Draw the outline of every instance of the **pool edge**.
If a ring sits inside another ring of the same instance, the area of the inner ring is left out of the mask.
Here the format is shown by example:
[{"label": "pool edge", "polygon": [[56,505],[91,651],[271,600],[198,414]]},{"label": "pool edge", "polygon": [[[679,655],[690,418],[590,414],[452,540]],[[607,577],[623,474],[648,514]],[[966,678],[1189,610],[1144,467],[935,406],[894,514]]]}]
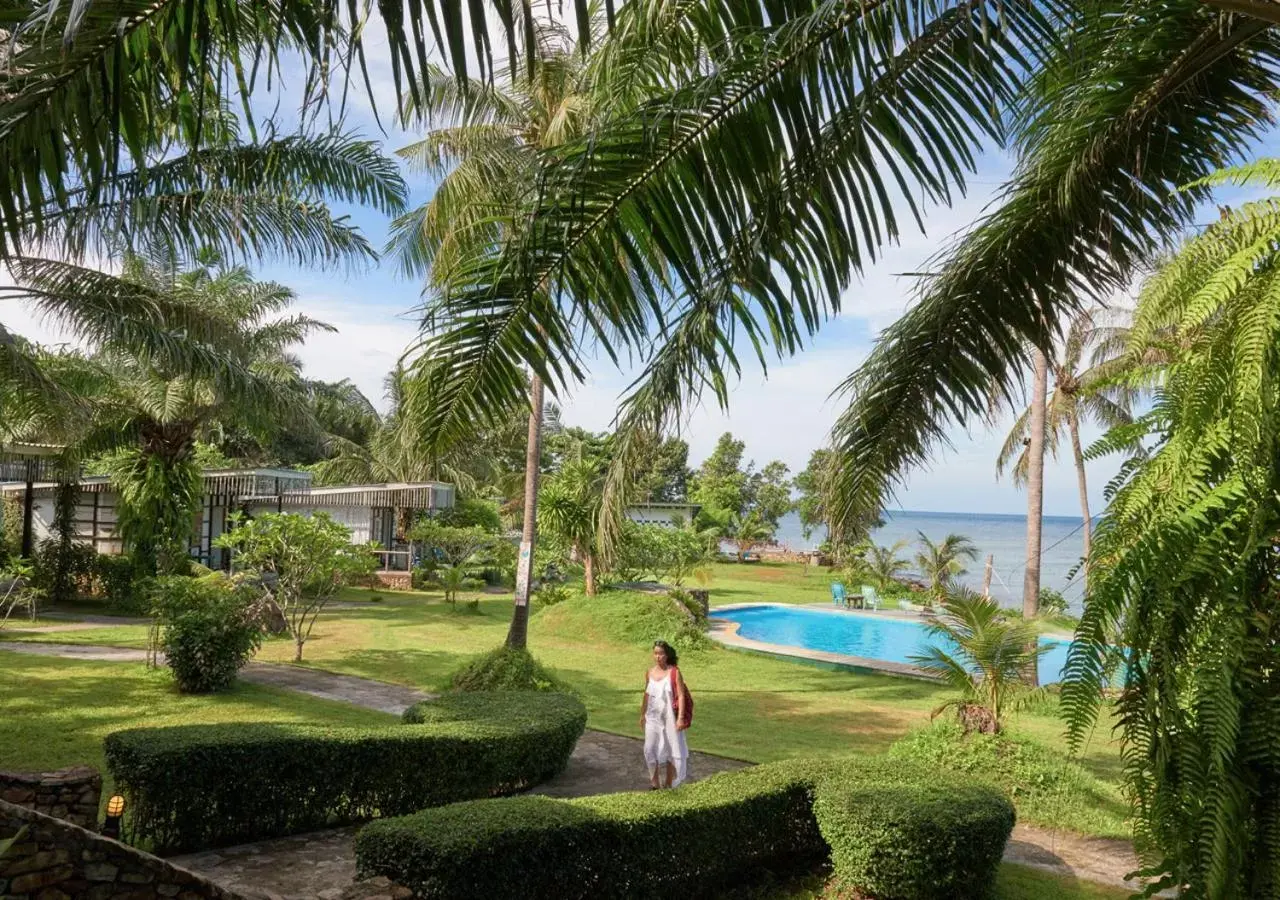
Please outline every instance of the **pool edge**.
[{"label": "pool edge", "polygon": [[743,604],[720,605],[709,617],[707,636],[726,648],[757,654],[771,656],[810,665],[865,674],[884,674],[936,682],[938,678],[917,667],[901,663],[758,641],[742,637],[738,632],[742,623],[716,617],[714,613],[718,611],[750,606],[786,605],[782,604]]}]

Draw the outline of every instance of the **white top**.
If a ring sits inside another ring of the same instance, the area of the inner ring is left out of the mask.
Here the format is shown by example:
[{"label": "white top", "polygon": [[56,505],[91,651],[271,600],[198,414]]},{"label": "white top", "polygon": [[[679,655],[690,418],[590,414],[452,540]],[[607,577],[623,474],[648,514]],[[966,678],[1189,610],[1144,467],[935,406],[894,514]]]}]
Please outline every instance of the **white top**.
[{"label": "white top", "polygon": [[655,721],[660,721],[664,720],[668,711],[672,709],[671,680],[669,675],[658,679],[649,678],[646,692],[648,699],[646,706],[646,718]]}]

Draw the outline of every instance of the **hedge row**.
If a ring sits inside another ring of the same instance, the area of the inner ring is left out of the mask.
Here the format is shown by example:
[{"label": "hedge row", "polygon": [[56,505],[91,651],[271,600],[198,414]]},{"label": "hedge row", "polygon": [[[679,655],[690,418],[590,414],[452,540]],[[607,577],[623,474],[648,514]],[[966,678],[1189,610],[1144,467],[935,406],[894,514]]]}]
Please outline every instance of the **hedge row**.
[{"label": "hedge row", "polygon": [[406,711],[406,724],[379,728],[332,728],[261,723],[134,729],[109,734],[105,742],[106,763],[128,803],[128,825],[134,841],[146,841],[157,852],[180,852],[294,834],[458,801],[515,792],[552,776],[563,768],[585,727],[586,711],[579,699],[563,694],[471,693],[446,696]]},{"label": "hedge row", "polygon": [[988,895],[1015,816],[1010,802],[995,790],[937,777],[932,771],[862,760],[790,761],[719,775],[674,791],[617,794],[568,800],[528,797],[461,803],[368,824],[355,838],[360,877],[385,876],[424,897],[475,898],[510,896],[537,898],[668,897],[678,892],[700,895],[729,887],[764,869],[780,872],[804,870],[830,856],[840,883],[858,893],[887,900],[977,899]]}]

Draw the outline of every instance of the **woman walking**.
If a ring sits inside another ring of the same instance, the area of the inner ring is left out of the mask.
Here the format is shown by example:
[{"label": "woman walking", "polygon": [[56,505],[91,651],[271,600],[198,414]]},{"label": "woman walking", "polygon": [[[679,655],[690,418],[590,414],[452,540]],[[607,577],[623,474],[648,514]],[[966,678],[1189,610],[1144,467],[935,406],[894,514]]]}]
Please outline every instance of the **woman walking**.
[{"label": "woman walking", "polygon": [[675,651],[666,641],[655,641],[653,649],[654,666],[647,671],[645,691],[642,700],[640,724],[645,734],[644,755],[650,777],[651,789],[677,787],[686,780],[688,753],[685,732],[689,725],[691,711],[688,707],[688,693],[677,665],[678,657]]}]

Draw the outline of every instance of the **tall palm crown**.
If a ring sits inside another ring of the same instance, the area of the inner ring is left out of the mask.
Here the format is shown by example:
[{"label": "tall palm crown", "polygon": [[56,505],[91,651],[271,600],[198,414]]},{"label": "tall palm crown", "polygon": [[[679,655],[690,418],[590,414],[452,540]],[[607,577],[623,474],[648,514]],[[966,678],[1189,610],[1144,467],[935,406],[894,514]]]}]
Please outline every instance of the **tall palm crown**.
[{"label": "tall palm crown", "polygon": [[[1047,453],[1055,458],[1064,435],[1069,441],[1079,484],[1083,523],[1084,558],[1089,558],[1092,532],[1084,454],[1080,433],[1081,425],[1090,421],[1109,429],[1131,421],[1132,408],[1139,391],[1121,376],[1121,356],[1128,329],[1100,321],[1104,316],[1100,311],[1088,310],[1074,316],[1055,354],[1049,360],[1052,388],[1046,403],[1045,428]],[[998,454],[996,465],[998,476],[1010,468],[1015,485],[1026,485],[1029,460],[1028,448],[1032,410],[1028,407],[1017,416]]]},{"label": "tall palm crown", "polygon": [[88,360],[97,382],[91,397],[90,416],[76,444],[82,454],[116,451],[109,469],[122,495],[121,537],[145,564],[174,569],[185,555],[192,514],[199,497],[199,477],[194,463],[195,443],[220,421],[233,421],[253,435],[269,436],[282,429],[314,429],[300,378],[300,365],[289,351],[313,331],[330,327],[303,315],[284,316],[294,294],[279,284],[255,281],[243,267],[222,267],[214,255],[206,255],[185,271],[175,259],[152,261],[127,256],[120,281],[166,298],[167,305],[202,316],[219,325],[205,349],[217,363],[217,374],[192,373],[183,359],[141,350],[126,341],[105,341]]}]

